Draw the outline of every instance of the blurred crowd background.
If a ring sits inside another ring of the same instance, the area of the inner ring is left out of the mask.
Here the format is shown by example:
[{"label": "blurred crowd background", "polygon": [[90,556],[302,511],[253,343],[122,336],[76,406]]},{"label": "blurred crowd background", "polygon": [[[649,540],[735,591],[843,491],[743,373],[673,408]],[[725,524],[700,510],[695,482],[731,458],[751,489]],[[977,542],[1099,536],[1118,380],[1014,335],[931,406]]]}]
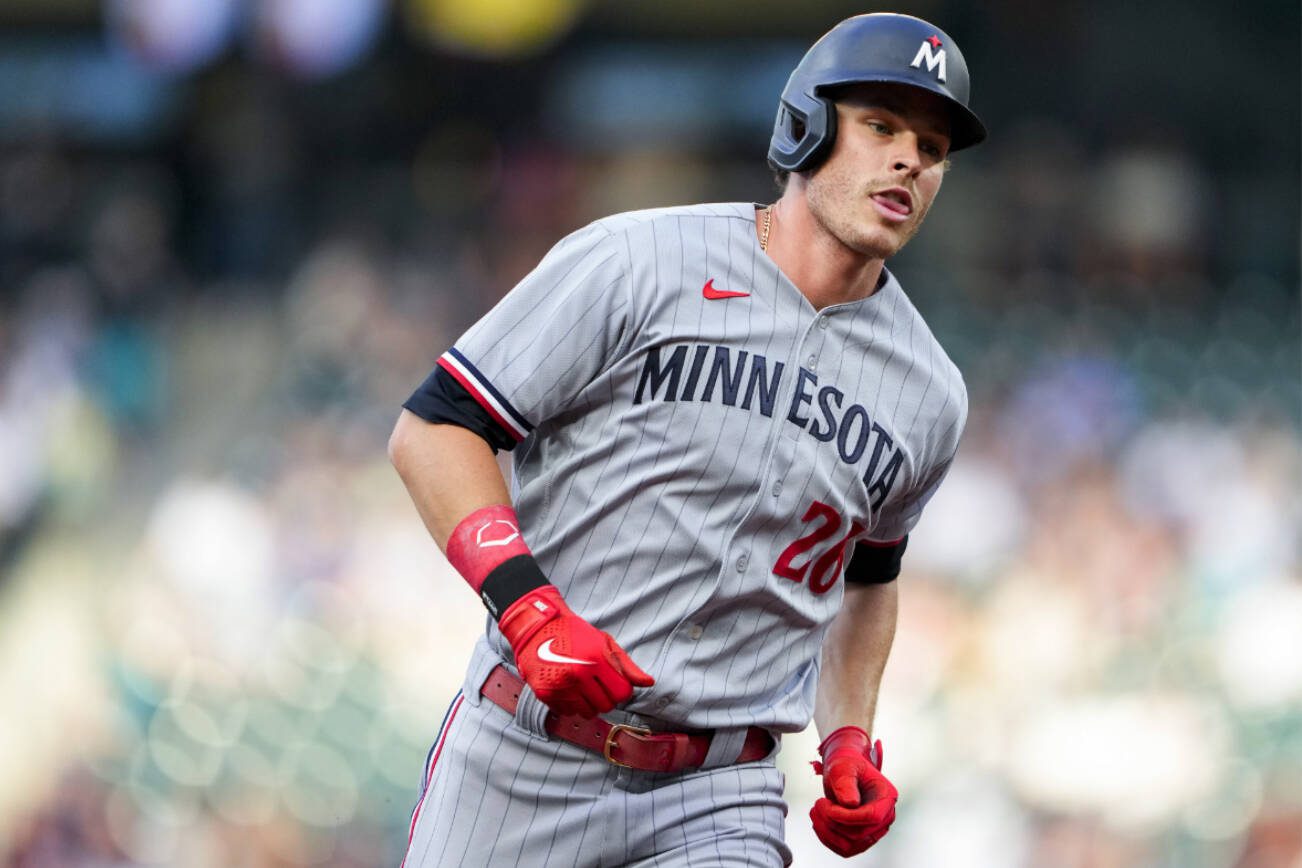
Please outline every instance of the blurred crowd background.
[{"label": "blurred crowd background", "polygon": [[[764,156],[778,92],[805,46],[843,16],[873,9],[836,0],[623,3],[612,0],[5,0],[0,3],[0,866],[397,866],[425,755],[485,615],[429,541],[384,453],[399,406],[444,349],[566,233],[609,212],[662,205],[776,198]],[[1302,356],[1299,317],[1299,10],[1296,2],[936,0],[894,6],[940,23],[964,48],[990,143],[958,155],[927,227],[892,266],[964,373],[973,399],[971,425],[950,479],[916,531],[901,581],[902,613],[877,725],[903,803],[893,833],[853,865],[911,868],[1294,868],[1302,867]],[[806,765],[818,739],[806,732],[785,742],[790,837],[798,866],[845,865],[813,839],[806,814],[819,786]]]}]

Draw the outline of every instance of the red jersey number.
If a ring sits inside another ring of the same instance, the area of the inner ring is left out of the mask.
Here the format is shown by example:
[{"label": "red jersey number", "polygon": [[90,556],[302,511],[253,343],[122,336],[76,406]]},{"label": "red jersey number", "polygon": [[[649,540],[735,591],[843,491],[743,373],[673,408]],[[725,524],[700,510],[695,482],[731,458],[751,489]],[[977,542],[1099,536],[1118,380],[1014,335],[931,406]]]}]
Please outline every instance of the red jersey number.
[{"label": "red jersey number", "polygon": [[808,586],[814,594],[823,594],[833,586],[843,567],[847,545],[866,528],[857,520],[852,522],[849,532],[828,550],[820,555],[811,554],[801,565],[796,566],[795,560],[835,536],[844,523],[842,516],[832,506],[814,500],[801,520],[805,523],[818,522],[809,532],[793,541],[779,556],[772,571],[780,577],[802,584],[808,577]]}]

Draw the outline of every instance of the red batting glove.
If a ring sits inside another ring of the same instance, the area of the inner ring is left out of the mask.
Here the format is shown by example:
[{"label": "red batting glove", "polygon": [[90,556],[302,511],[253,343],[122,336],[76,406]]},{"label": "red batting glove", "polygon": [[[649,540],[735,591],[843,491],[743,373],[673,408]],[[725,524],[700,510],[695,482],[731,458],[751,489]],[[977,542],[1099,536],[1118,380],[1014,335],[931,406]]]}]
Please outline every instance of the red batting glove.
[{"label": "red batting glove", "polygon": [[893,784],[881,774],[882,749],[880,740],[870,751],[868,734],[858,726],[844,726],[832,732],[819,747],[822,762],[813,762],[815,773],[823,777],[825,796],[815,803],[810,814],[817,837],[832,851],[847,858],[865,851],[885,835],[894,819],[898,792]]},{"label": "red batting glove", "polygon": [[651,687],[655,680],[638,667],[609,634],[599,630],[569,609],[555,585],[547,584],[532,591],[512,603],[500,616],[498,627],[513,649],[520,674],[543,703],[557,713],[594,717],[628,700],[635,687]]}]

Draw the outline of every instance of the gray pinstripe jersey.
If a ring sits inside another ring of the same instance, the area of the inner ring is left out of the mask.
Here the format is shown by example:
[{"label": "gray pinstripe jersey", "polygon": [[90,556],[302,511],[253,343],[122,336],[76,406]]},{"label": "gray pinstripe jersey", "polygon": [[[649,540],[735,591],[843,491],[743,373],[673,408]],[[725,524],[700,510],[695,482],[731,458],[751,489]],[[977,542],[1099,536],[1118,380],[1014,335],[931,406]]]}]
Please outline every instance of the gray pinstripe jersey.
[{"label": "gray pinstripe jersey", "polygon": [[[754,235],[754,205],[733,203],[633,212],[601,220],[563,239],[526,278],[439,360],[522,443],[515,451],[513,498],[527,540],[544,570],[577,612],[613,636],[657,681],[625,706],[633,712],[700,729],[758,724],[781,731],[802,730],[812,715],[821,640],[842,599],[841,566],[853,539],[893,542],[909,531],[949,466],[965,421],[968,400],[961,377],[891,274],[870,298],[817,311],[759,248]],[[490,623],[489,643],[507,661],[511,649]]]}]

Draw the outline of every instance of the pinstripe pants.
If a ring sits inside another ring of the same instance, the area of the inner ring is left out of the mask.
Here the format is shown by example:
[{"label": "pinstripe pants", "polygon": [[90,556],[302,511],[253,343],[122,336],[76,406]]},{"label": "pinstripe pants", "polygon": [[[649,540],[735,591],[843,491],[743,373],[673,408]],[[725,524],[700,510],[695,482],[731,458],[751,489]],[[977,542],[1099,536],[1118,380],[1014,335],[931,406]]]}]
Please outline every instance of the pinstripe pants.
[{"label": "pinstripe pants", "polygon": [[703,868],[748,868],[789,865],[792,857],[784,841],[783,777],[770,759],[674,774],[651,773],[612,766],[597,754],[533,731],[527,715],[512,716],[478,695],[465,690],[454,699],[427,760],[421,796],[413,815],[405,868],[445,866],[558,866],[584,868],[699,866]]}]

